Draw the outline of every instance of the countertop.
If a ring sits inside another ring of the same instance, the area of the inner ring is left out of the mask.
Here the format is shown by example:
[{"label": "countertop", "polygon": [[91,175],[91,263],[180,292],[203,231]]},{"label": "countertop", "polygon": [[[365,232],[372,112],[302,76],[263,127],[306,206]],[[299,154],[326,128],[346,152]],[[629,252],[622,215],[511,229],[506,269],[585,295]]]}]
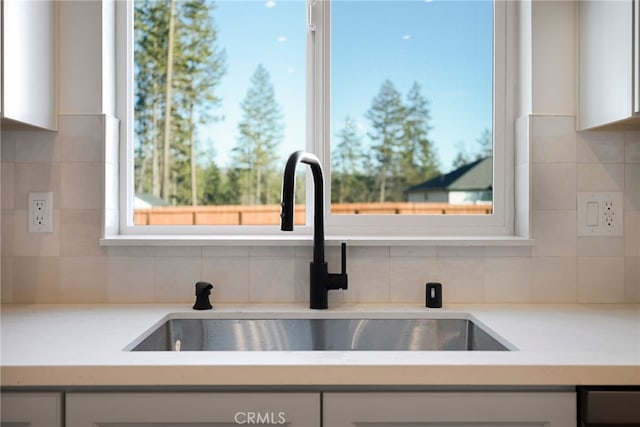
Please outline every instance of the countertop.
[{"label": "countertop", "polygon": [[[340,305],[325,311],[310,310],[303,305],[240,305],[224,304],[205,312],[197,312],[183,305],[5,305],[1,309],[1,385],[6,387],[71,386],[311,386],[405,386],[458,385],[513,386],[640,385],[640,305],[452,305],[440,310],[430,310],[414,305]],[[460,313],[466,313],[505,339],[516,349],[512,351],[465,352],[459,351],[382,352],[330,351],[308,352],[133,352],[123,350],[140,336],[169,315],[176,317],[233,317],[237,318],[286,317],[455,317]]]}]

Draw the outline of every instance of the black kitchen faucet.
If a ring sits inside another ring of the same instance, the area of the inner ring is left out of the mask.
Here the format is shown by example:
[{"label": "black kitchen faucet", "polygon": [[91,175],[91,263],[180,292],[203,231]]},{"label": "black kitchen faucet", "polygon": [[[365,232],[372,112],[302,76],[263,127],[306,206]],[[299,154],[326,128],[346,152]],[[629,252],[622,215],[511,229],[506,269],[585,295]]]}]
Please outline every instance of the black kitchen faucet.
[{"label": "black kitchen faucet", "polygon": [[324,209],[323,205],[324,199],[324,181],[322,167],[317,157],[309,152],[297,151],[290,155],[285,167],[283,182],[282,195],[281,231],[293,231],[295,196],[295,171],[298,163],[305,163],[311,167],[314,186],[314,215],[313,260],[310,264],[310,309],[328,309],[328,291],[332,289],[347,289],[348,283],[348,277],[346,271],[346,243],[341,244],[341,273],[335,274],[329,273],[324,254]]}]

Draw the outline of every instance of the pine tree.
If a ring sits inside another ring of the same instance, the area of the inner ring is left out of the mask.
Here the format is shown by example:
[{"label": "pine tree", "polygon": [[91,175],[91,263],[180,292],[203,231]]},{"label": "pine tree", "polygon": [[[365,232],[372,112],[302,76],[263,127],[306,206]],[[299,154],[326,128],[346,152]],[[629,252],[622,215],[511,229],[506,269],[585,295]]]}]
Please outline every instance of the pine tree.
[{"label": "pine tree", "polygon": [[165,99],[166,65],[166,52],[168,37],[168,21],[169,11],[167,2],[148,0],[135,2],[134,16],[135,28],[134,56],[136,65],[135,70],[135,99],[134,106],[135,128],[135,188],[138,193],[147,192],[160,197],[161,173],[160,152],[162,148],[162,113]]},{"label": "pine tree", "polygon": [[492,132],[488,129],[484,129],[481,134],[477,140],[479,147],[479,151],[476,157],[477,160],[493,156],[493,137]]},{"label": "pine tree", "polygon": [[437,157],[433,144],[428,135],[431,128],[430,124],[431,118],[427,100],[421,93],[421,86],[415,81],[407,94],[407,112],[404,124],[404,130],[403,145],[401,151],[401,166],[403,171],[404,191],[408,188],[440,174]]},{"label": "pine tree", "polygon": [[172,96],[173,82],[173,53],[176,47],[175,42],[176,0],[170,0],[169,15],[168,34],[166,55],[167,55],[166,67],[164,125],[164,130],[162,150],[162,179],[161,196],[164,200],[168,200],[171,193],[175,193],[176,184],[174,179],[173,192],[170,188],[171,167],[170,162],[170,157],[172,129],[172,117],[173,111],[172,106],[173,100]]},{"label": "pine tree", "polygon": [[465,144],[460,140],[456,145],[458,149],[458,152],[455,159],[453,160],[452,165],[453,169],[456,169],[472,162],[471,158],[466,150]]},{"label": "pine tree", "polygon": [[224,52],[217,49],[217,33],[213,13],[215,6],[212,0],[191,0],[187,1],[165,0],[135,1],[135,81],[136,191],[151,193],[175,204],[197,203],[197,194],[202,192],[197,183],[198,171],[196,142],[199,136],[197,130],[200,124],[218,119],[212,112],[219,107],[221,101],[215,92],[226,70]]},{"label": "pine tree", "polygon": [[379,92],[374,98],[370,108],[365,116],[371,123],[372,131],[368,135],[372,142],[372,147],[375,157],[377,172],[378,202],[393,201],[396,197],[388,192],[388,188],[395,179],[400,171],[395,162],[397,158],[398,146],[403,136],[403,123],[406,116],[406,109],[402,102],[401,95],[390,80],[386,80],[382,85]]},{"label": "pine tree", "polygon": [[215,5],[210,1],[197,0],[180,2],[176,40],[181,48],[176,54],[176,89],[181,118],[185,121],[184,128],[183,143],[188,149],[188,166],[179,172],[183,174],[189,172],[190,201],[192,205],[198,204],[198,192],[202,193],[198,183],[198,163],[197,132],[199,125],[222,119],[212,112],[221,105],[221,100],[215,93],[214,89],[218,87],[226,70],[225,51],[216,49],[217,29],[212,18]]},{"label": "pine tree", "polygon": [[279,188],[274,192],[274,186],[277,182],[273,178],[277,165],[277,158],[276,149],[283,139],[284,125],[283,116],[280,105],[276,101],[275,94],[268,71],[259,63],[251,78],[250,86],[244,99],[240,104],[244,115],[238,124],[239,134],[234,152],[234,163],[240,170],[239,182],[242,195],[240,200],[245,204],[262,204],[278,202]]},{"label": "pine tree", "polygon": [[361,201],[366,192],[361,181],[363,160],[364,156],[362,150],[362,137],[358,132],[355,122],[350,117],[346,117],[344,127],[337,133],[331,156],[332,162],[331,178],[332,182],[332,202],[343,203]]}]

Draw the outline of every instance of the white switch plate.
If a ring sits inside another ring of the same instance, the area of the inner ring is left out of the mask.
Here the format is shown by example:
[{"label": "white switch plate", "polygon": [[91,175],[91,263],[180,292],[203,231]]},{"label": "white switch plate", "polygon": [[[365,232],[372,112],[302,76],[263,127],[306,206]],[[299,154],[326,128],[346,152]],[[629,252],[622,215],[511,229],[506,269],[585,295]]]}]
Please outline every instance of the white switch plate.
[{"label": "white switch plate", "polygon": [[577,192],[578,236],[622,236],[624,219],[623,212],[623,192]]},{"label": "white switch plate", "polygon": [[28,228],[29,232],[40,233],[48,233],[53,232],[53,219],[52,192],[28,192]]}]

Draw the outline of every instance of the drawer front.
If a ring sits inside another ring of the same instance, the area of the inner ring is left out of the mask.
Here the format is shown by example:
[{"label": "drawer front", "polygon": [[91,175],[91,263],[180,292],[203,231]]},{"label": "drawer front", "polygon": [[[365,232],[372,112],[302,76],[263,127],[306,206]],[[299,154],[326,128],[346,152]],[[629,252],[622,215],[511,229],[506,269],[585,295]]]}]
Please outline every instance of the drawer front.
[{"label": "drawer front", "polygon": [[146,427],[167,426],[230,427],[242,425],[257,426],[320,427],[320,393],[213,393],[209,392],[159,393],[136,393],[68,393],[66,400],[66,427],[92,427],[104,425],[111,427]]}]

